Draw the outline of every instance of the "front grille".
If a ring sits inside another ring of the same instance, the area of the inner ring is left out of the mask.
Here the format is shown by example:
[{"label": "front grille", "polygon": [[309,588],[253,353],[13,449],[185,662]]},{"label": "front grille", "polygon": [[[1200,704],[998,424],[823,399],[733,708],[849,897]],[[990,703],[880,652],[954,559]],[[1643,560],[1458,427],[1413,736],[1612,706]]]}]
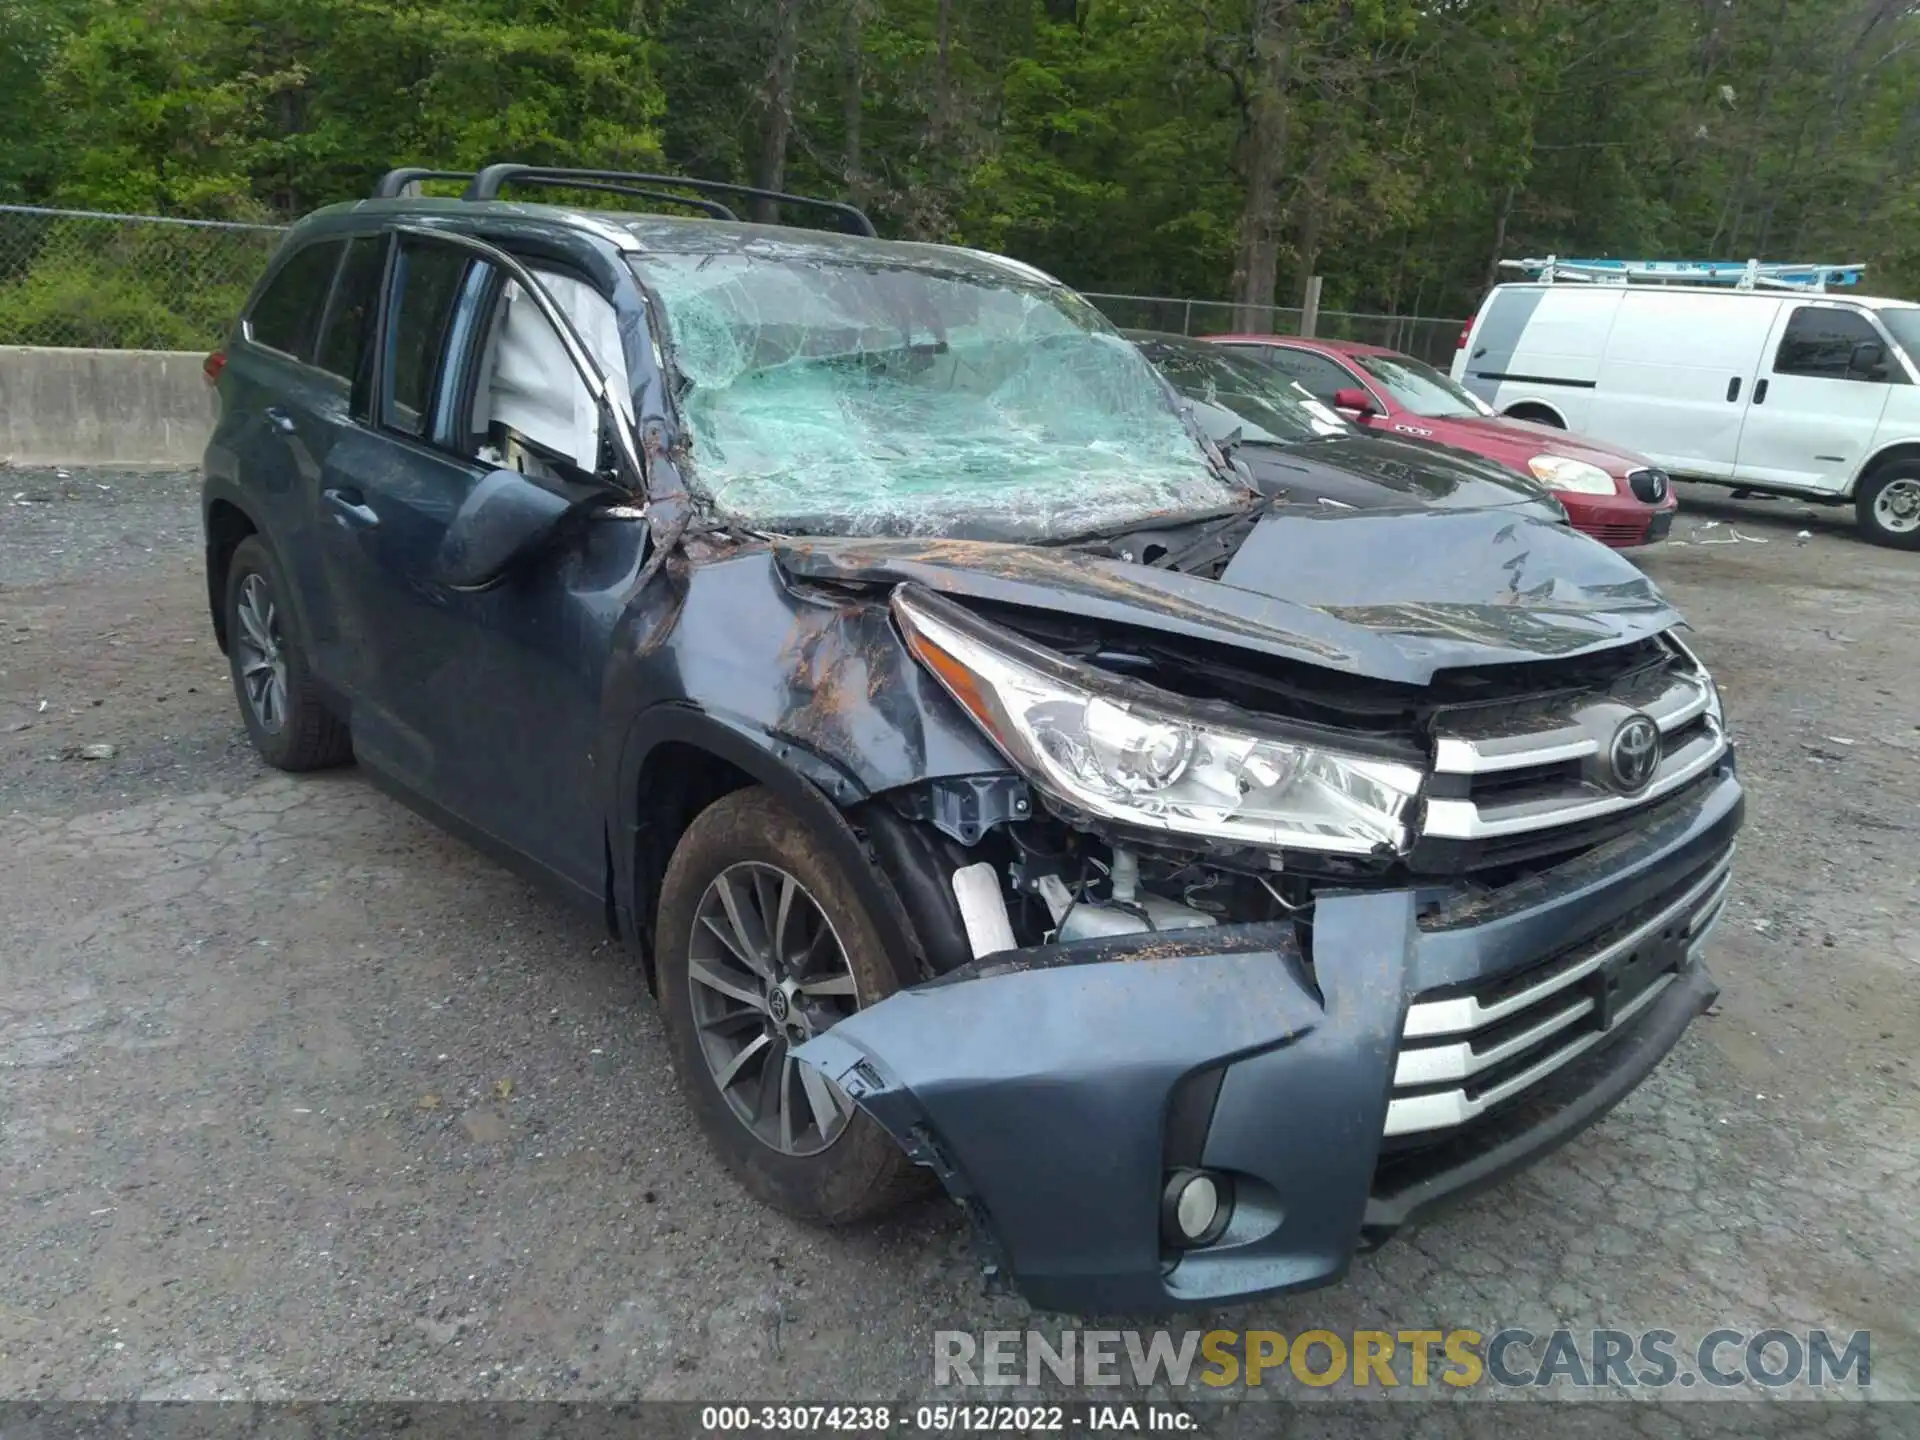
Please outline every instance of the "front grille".
[{"label": "front grille", "polygon": [[1646,535],[1647,524],[1643,519],[1624,523],[1604,522],[1581,524],[1576,522],[1575,527],[1579,532],[1615,548],[1625,548],[1639,545]]},{"label": "front grille", "polygon": [[1419,999],[1408,1008],[1385,1126],[1387,1138],[1426,1134],[1464,1125],[1511,1100],[1633,1024],[1693,962],[1724,904],[1734,854],[1731,846],[1639,912],[1545,960],[1467,991]]},{"label": "front grille", "polygon": [[1642,468],[1630,472],[1627,477],[1633,493],[1639,500],[1651,504],[1658,504],[1666,498],[1669,488],[1669,479],[1665,472],[1650,468]]},{"label": "front grille", "polygon": [[[1695,785],[1717,768],[1726,754],[1727,742],[1707,674],[1677,644],[1669,664],[1646,670],[1601,691],[1522,706],[1490,706],[1443,713],[1436,719],[1433,770],[1416,845],[1447,841],[1499,846],[1520,838],[1551,840],[1549,833],[1629,814]],[[1635,789],[1614,768],[1613,746],[1623,724],[1637,714],[1652,720],[1660,735],[1658,767]]]}]

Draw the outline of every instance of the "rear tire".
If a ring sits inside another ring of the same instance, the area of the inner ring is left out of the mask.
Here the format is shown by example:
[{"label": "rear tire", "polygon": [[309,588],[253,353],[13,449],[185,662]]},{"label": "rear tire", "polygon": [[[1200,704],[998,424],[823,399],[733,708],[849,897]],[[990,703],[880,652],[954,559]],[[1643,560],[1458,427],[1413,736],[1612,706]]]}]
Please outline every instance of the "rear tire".
[{"label": "rear tire", "polygon": [[1855,501],[1857,522],[1864,535],[1876,544],[1903,550],[1920,550],[1920,461],[1902,460],[1881,467],[1860,485]]},{"label": "rear tire", "polygon": [[349,729],[322,701],[286,601],[288,592],[271,551],[258,536],[249,536],[236,547],[229,564],[225,602],[230,673],[241,714],[254,748],[268,764],[291,773],[333,767],[353,759]]},{"label": "rear tire", "polygon": [[926,1190],[930,1177],[906,1157],[885,1130],[816,1073],[787,1059],[791,1045],[896,992],[900,980],[849,878],[806,824],[765,787],[731,792],[696,817],[677,845],[661,885],[655,949],[661,1004],[680,1081],[711,1144],[747,1190],[773,1208],[814,1223],[836,1226],[877,1216]]},{"label": "rear tire", "polygon": [[1539,406],[1523,404],[1514,408],[1506,413],[1507,418],[1541,424],[1562,430],[1566,428],[1562,419],[1551,411]]}]

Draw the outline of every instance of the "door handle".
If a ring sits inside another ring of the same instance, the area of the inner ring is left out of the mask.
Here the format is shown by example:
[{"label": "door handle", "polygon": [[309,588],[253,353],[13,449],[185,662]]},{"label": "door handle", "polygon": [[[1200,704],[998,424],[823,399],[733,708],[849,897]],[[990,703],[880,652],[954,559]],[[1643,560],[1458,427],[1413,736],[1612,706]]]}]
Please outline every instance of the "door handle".
[{"label": "door handle", "polygon": [[272,428],[282,434],[293,434],[297,428],[292,415],[278,405],[265,408],[264,414]]},{"label": "door handle", "polygon": [[1736,376],[1729,379],[1726,392],[1726,399],[1729,403],[1738,400],[1741,387],[1741,377]]},{"label": "door handle", "polygon": [[346,528],[371,529],[379,525],[379,516],[371,507],[365,504],[361,492],[354,489],[326,489],[322,496],[324,502],[333,513],[337,522]]},{"label": "door handle", "polygon": [[1768,392],[1769,382],[1768,378],[1762,378],[1756,384],[1752,402],[1756,405],[1764,403]]}]

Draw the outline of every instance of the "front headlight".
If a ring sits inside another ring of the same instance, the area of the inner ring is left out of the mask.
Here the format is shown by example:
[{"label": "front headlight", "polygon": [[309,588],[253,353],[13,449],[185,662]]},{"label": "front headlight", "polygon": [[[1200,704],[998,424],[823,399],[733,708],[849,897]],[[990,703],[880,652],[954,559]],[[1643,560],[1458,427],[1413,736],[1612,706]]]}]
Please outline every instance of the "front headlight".
[{"label": "front headlight", "polygon": [[1617,483],[1609,473],[1594,464],[1565,457],[1543,454],[1529,458],[1528,467],[1533,476],[1551,489],[1586,494],[1609,495],[1617,493]]},{"label": "front headlight", "polygon": [[1344,752],[1252,724],[1243,726],[1197,717],[1178,697],[1078,665],[912,585],[895,589],[891,606],[911,649],[1016,767],[1071,809],[1133,827],[1270,847],[1364,855],[1381,847],[1403,850],[1423,772],[1397,761]]}]

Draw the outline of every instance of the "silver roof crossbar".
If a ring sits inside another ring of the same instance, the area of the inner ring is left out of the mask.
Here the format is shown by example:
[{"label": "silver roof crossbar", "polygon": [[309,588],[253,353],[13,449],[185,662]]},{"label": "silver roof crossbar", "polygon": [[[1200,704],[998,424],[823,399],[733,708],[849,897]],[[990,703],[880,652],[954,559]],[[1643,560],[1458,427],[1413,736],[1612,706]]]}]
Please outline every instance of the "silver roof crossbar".
[{"label": "silver roof crossbar", "polygon": [[1500,260],[1499,267],[1520,271],[1545,284],[1560,281],[1611,284],[1647,283],[1724,286],[1743,291],[1767,288],[1823,292],[1830,286],[1854,286],[1860,284],[1866,267],[1864,263],[1845,264],[1730,261],[1598,259],[1562,259],[1551,254],[1543,259]]}]

